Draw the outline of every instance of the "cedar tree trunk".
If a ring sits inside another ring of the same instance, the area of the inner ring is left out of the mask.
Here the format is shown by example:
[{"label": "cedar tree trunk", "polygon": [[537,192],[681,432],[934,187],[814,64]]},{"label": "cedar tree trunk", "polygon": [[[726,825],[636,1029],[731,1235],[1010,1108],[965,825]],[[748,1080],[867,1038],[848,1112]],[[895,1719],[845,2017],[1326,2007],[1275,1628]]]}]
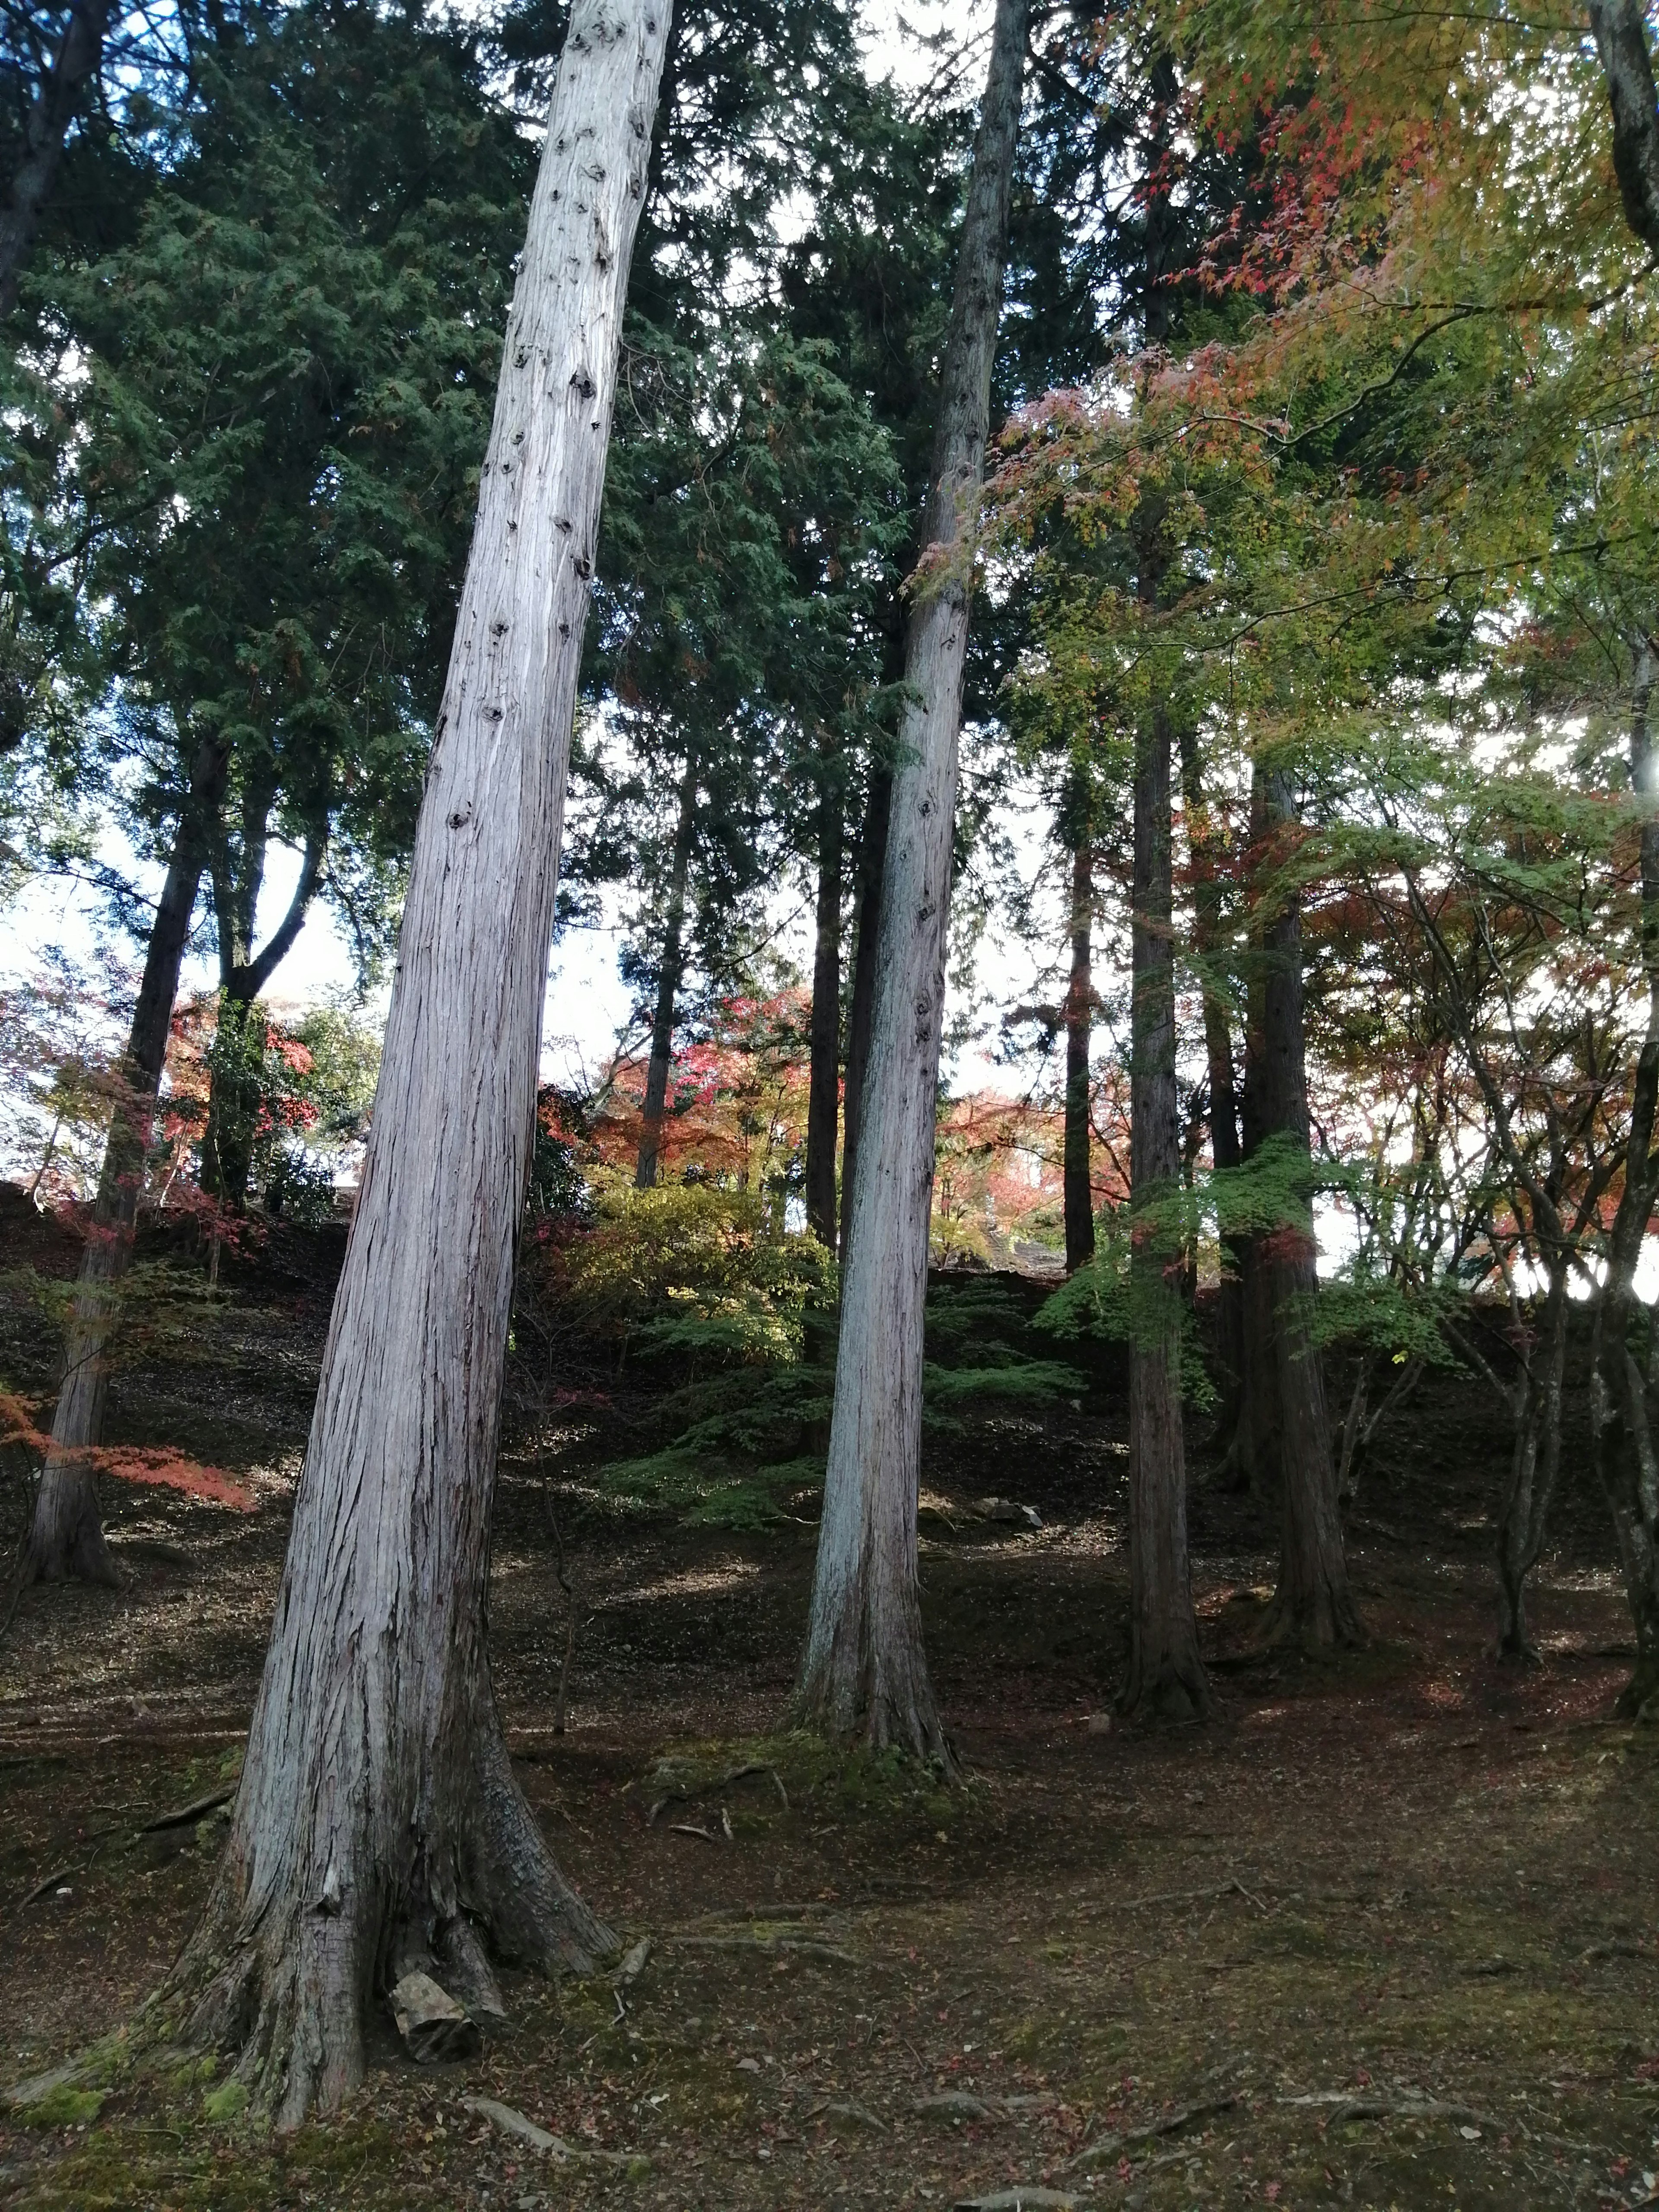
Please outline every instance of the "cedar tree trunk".
[{"label": "cedar tree trunk", "polygon": [[1090,1069],[1092,1005],[1091,939],[1094,890],[1092,842],[1086,823],[1078,825],[1073,854],[1070,924],[1072,959],[1065,1012],[1066,1053],[1064,1138],[1063,1199],[1066,1272],[1071,1273],[1093,1258],[1096,1242],[1091,1163],[1091,1115]]},{"label": "cedar tree trunk", "polygon": [[635,1187],[644,1191],[656,1184],[672,1059],[678,995],[684,969],[684,932],[688,872],[695,827],[696,765],[694,757],[688,758],[681,788],[647,1073]]},{"label": "cedar tree trunk", "polygon": [[1595,1309],[1591,1385],[1591,1428],[1595,1460],[1614,1522],[1637,1644],[1635,1672],[1619,1700],[1620,1711],[1649,1717],[1659,1715],[1659,1453],[1653,1430],[1652,1399],[1659,1381],[1659,1327],[1635,1297],[1635,1274],[1659,1195],[1659,1153],[1655,1152],[1656,1110],[1659,1106],[1659,754],[1653,746],[1650,720],[1656,682],[1659,682],[1659,644],[1644,638],[1638,649],[1631,739],[1632,782],[1643,816],[1640,834],[1640,954],[1649,997],[1646,1030],[1636,1072],[1621,1194],[1609,1240],[1606,1271]]},{"label": "cedar tree trunk", "polygon": [[[1317,1291],[1316,1249],[1309,1220],[1294,1218],[1279,1224],[1257,1240],[1253,1266],[1255,1324],[1271,1329],[1271,1385],[1278,1418],[1281,1528],[1281,1570],[1268,1626],[1274,1638],[1318,1648],[1363,1641],[1346,1571],[1322,1367],[1309,1322]],[[1249,1040],[1255,1062],[1246,1079],[1261,1133],[1288,1139],[1298,1156],[1310,1155],[1303,1005],[1300,897],[1281,883],[1272,890],[1273,909],[1261,933],[1261,1028]],[[1279,846],[1295,816],[1287,781],[1281,771],[1265,770],[1257,776],[1257,842]]]},{"label": "cedar tree trunk", "polygon": [[216,739],[199,747],[152,928],[66,1336],[64,1371],[23,1565],[25,1579],[80,1579],[116,1586],[121,1580],[101,1529],[93,1455],[102,1440],[108,1385],[108,1340],[118,1311],[118,1284],[131,1261],[146,1150],[166,1055],[179,975],[206,852],[205,825],[217,809],[226,775],[227,754]]},{"label": "cedar tree trunk", "polygon": [[872,762],[859,860],[859,898],[844,1086],[842,1166],[840,1218],[840,1256],[844,1271],[850,1244],[853,1195],[862,1114],[864,1079],[868,1060],[876,977],[882,894],[892,787],[890,769],[878,762]]},{"label": "cedar tree trunk", "polygon": [[1208,1686],[1200,1655],[1190,1589],[1181,1378],[1182,1303],[1176,1281],[1181,1250],[1178,1233],[1157,1213],[1177,1192],[1180,1166],[1174,975],[1170,797],[1171,730],[1161,709],[1137,732],[1133,786],[1134,868],[1132,930],[1131,1170],[1133,1329],[1130,1354],[1130,1445],[1131,1656],[1119,1704],[1124,1711],[1159,1719],[1190,1721],[1208,1710]]},{"label": "cedar tree trunk", "polygon": [[[1183,806],[1193,887],[1194,949],[1202,995],[1212,1152],[1214,1168],[1224,1172],[1238,1167],[1242,1156],[1231,1015],[1224,970],[1225,943],[1220,873],[1225,856],[1204,795],[1197,728],[1188,717],[1181,727],[1181,755]],[[1239,1425],[1243,1397],[1246,1267],[1249,1240],[1222,1234],[1222,1273],[1216,1301],[1215,1351],[1223,1383],[1223,1407],[1216,1425],[1216,1442],[1234,1469],[1241,1468]]]},{"label": "cedar tree trunk", "polygon": [[816,937],[810,1033],[810,1068],[805,1169],[805,1204],[808,1225],[830,1251],[836,1248],[836,1151],[839,1116],[840,1058],[841,941],[843,802],[840,784],[833,779],[835,763],[826,757],[819,801]]},{"label": "cedar tree trunk", "polygon": [[364,2073],[364,2007],[407,1970],[423,1966],[474,2012],[500,2008],[487,1958],[590,1969],[614,1940],[563,1881],[511,1771],[494,1702],[484,1632],[490,1513],[514,1264],[532,1149],[540,1031],[574,706],[605,470],[621,319],[670,20],[665,0],[576,0],[562,55],[506,343],[473,538],[416,836],[371,1137],[327,1346],[276,1616],[228,1840],[204,1917],[162,1996],[191,2039],[230,2047],[257,2106],[287,2126],[337,2106]]},{"label": "cedar tree trunk", "polygon": [[19,276],[56,181],[68,129],[100,65],[109,9],[106,0],[74,0],[52,66],[25,118],[18,158],[0,212],[0,319],[9,315],[17,301]]},{"label": "cedar tree trunk", "polygon": [[842,1281],[838,1361],[816,1577],[797,1704],[802,1719],[829,1732],[949,1759],[923,1652],[917,1589],[916,1516],[920,1472],[924,1318],[959,735],[972,569],[1023,77],[1026,0],[998,0],[988,86],[978,132],[941,379],[934,456],[906,650],[907,702],[894,775],[851,1235]]}]

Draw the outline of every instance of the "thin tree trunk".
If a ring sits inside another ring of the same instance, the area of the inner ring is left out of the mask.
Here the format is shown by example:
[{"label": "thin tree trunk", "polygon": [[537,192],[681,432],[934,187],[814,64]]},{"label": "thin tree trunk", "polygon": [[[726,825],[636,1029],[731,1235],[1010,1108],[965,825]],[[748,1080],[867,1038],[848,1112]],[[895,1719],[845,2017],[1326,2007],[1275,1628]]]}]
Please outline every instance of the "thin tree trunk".
[{"label": "thin tree trunk", "polygon": [[229,1212],[240,1212],[246,1202],[260,1099],[259,1082],[250,1056],[249,1019],[252,1006],[295,942],[320,883],[329,834],[326,819],[307,840],[295,890],[283,920],[258,955],[252,948],[254,914],[264,872],[264,840],[261,821],[257,863],[244,866],[244,882],[236,884],[222,857],[211,871],[220,950],[221,982],[207,1119],[202,1146],[202,1187]]},{"label": "thin tree trunk", "polygon": [[885,763],[872,763],[860,853],[859,900],[844,1088],[842,1164],[840,1218],[840,1255],[844,1273],[850,1248],[853,1199],[875,994],[882,896],[892,788],[891,773]]},{"label": "thin tree trunk", "polygon": [[164,1994],[194,2039],[236,2048],[238,2074],[283,2126],[337,2106],[364,2072],[363,2007],[404,1971],[422,1965],[476,2012],[500,2008],[488,1956],[590,1970],[615,1941],[563,1881],[512,1772],[494,1702],[484,1632],[490,1513],[515,1251],[532,1151],[540,1033],[572,721],[616,377],[619,330],[670,17],[665,0],[576,0],[562,57],[506,343],[473,538],[416,839],[372,1131],[324,1364],[276,1617],[228,1840],[204,1914]]},{"label": "thin tree trunk", "polygon": [[1161,709],[1137,733],[1134,777],[1134,877],[1132,931],[1131,1099],[1132,1310],[1129,1397],[1130,1449],[1131,1656],[1119,1704],[1127,1712],[1162,1720],[1190,1721],[1208,1711],[1208,1686],[1200,1655],[1190,1589],[1181,1376],[1182,1304],[1175,1279],[1180,1266],[1179,1235],[1157,1215],[1177,1193],[1180,1150],[1175,1012],[1170,808],[1171,731]]},{"label": "thin tree trunk", "polygon": [[1066,1271],[1071,1273],[1093,1259],[1096,1243],[1091,1155],[1091,1099],[1090,1071],[1092,1009],[1091,943],[1094,891],[1092,838],[1087,823],[1075,826],[1070,910],[1071,967],[1066,1005],[1066,1079],[1065,1099],[1063,1200]]},{"label": "thin tree trunk", "polygon": [[684,930],[689,866],[695,828],[696,780],[695,756],[690,756],[682,781],[653,1030],[635,1183],[637,1189],[649,1189],[656,1184],[666,1103],[678,990],[684,969]]},{"label": "thin tree trunk", "polygon": [[[1192,873],[1194,951],[1202,996],[1212,1152],[1216,1170],[1225,1172],[1237,1168],[1243,1158],[1230,1007],[1223,973],[1225,947],[1220,876],[1224,854],[1205,799],[1197,726],[1189,718],[1183,718],[1180,736],[1183,808]],[[1221,1278],[1216,1298],[1215,1354],[1222,1384],[1222,1407],[1215,1425],[1214,1442],[1231,1469],[1241,1468],[1240,1425],[1244,1398],[1247,1240],[1224,1232],[1221,1237]]]},{"label": "thin tree trunk", "polygon": [[1498,1656],[1536,1662],[1539,1656],[1528,1636],[1526,1616],[1526,1583],[1542,1551],[1559,1465],[1563,1389],[1567,1336],[1567,1271],[1565,1256],[1553,1265],[1543,1317],[1542,1339],[1518,1387],[1510,1474],[1499,1516],[1497,1547],[1499,1592]]},{"label": "thin tree trunk", "polygon": [[109,1341],[118,1312],[119,1285],[130,1262],[151,1123],[165,1060],[179,975],[206,852],[205,825],[218,806],[226,774],[227,753],[216,739],[200,745],[180,814],[168,870],[153,922],[66,1336],[63,1375],[24,1563],[26,1579],[81,1579],[115,1587],[121,1578],[102,1532],[93,1454],[101,1443],[107,1397]]},{"label": "thin tree trunk", "polygon": [[836,1237],[836,1154],[840,1101],[841,944],[843,801],[840,783],[834,780],[835,762],[825,757],[819,801],[816,937],[810,1036],[810,1069],[805,1166],[805,1204],[808,1225],[824,1245],[834,1251]]},{"label": "thin tree trunk", "polygon": [[1650,733],[1653,694],[1659,679],[1659,646],[1646,637],[1638,645],[1632,703],[1631,760],[1632,786],[1643,814],[1640,837],[1640,954],[1648,994],[1646,1030],[1636,1071],[1622,1193],[1609,1238],[1606,1270],[1595,1306],[1592,1349],[1591,1431],[1595,1461],[1613,1520],[1636,1638],[1637,1658],[1632,1679],[1620,1697],[1620,1711],[1651,1717],[1659,1713],[1659,1455],[1653,1434],[1650,1401],[1659,1382],[1659,1354],[1653,1317],[1644,1313],[1635,1295],[1635,1274],[1659,1195],[1659,1157],[1655,1151],[1656,1117],[1659,1104],[1659,757]]},{"label": "thin tree trunk", "polygon": [[1023,77],[1026,0],[998,0],[988,87],[978,132],[941,380],[936,445],[906,653],[907,702],[894,775],[851,1238],[843,1274],[838,1362],[812,1606],[796,1705],[802,1718],[830,1732],[949,1759],[922,1647],[917,1589],[916,1514],[920,1470],[923,1330],[960,724],[971,578]]},{"label": "thin tree trunk", "polygon": [[[1273,1376],[1279,1426],[1281,1562],[1269,1627],[1275,1638],[1319,1649],[1364,1640],[1346,1571],[1322,1367],[1310,1322],[1317,1291],[1316,1250],[1309,1218],[1283,1221],[1259,1240],[1255,1261],[1273,1336]],[[1304,1022],[1300,900],[1281,883],[1272,890],[1274,909],[1261,932],[1261,1024],[1252,1078],[1263,1131],[1284,1140],[1311,1166]],[[1283,773],[1268,769],[1259,777],[1260,837],[1279,843],[1295,813]]]},{"label": "thin tree trunk", "polygon": [[86,88],[100,69],[109,9],[106,0],[74,0],[50,71],[31,106],[24,125],[22,147],[0,214],[0,319],[9,315],[17,301],[19,277],[56,181],[68,130],[82,104]]}]

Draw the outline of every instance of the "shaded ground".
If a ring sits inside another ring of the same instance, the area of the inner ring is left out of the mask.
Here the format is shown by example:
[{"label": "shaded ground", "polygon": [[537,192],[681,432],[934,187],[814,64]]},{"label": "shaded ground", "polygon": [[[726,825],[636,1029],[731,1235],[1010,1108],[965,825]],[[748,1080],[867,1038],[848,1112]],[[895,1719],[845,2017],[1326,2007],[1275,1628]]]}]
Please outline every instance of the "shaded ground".
[{"label": "shaded ground", "polygon": [[[949,2205],[1029,2183],[1099,2206],[1590,2206],[1659,2202],[1659,1746],[1607,1721],[1628,1630],[1593,1500],[1571,1465],[1560,1549],[1539,1579],[1542,1668],[1521,1676],[1491,1662],[1490,1528],[1505,1439],[1473,1385],[1437,1382],[1377,1443],[1351,1536],[1372,1648],[1322,1669],[1252,1657],[1249,1636],[1272,1573],[1271,1544],[1251,1505],[1200,1484],[1193,1509],[1200,1605],[1221,1706],[1214,1725],[1174,1739],[1143,1740],[1106,1721],[1125,1635],[1124,1413],[1107,1373],[1079,1413],[985,1425],[932,1454],[923,1565],[929,1649],[972,1786],[948,1797],[900,1771],[775,1737],[804,1611],[812,1532],[738,1539],[615,1516],[583,1481],[614,1438],[573,1427],[504,1467],[491,1601],[498,1688],[523,1777],[565,1866],[620,1932],[653,1937],[645,1968],[625,1989],[507,1978],[513,2027],[471,2064],[416,2071],[382,2032],[366,2088],[339,2124],[277,2142],[227,2116],[210,2079],[109,2062],[97,2115],[27,2128],[0,2113],[0,2204],[47,2208],[480,2207]],[[174,1357],[123,1378],[115,1413],[121,1437],[178,1443],[251,1477],[259,1508],[246,1517],[163,1492],[112,1488],[112,1521],[133,1579],[125,1593],[30,1592],[0,1658],[0,2081],[50,2068],[129,2017],[166,1968],[204,1898],[221,1828],[215,1813],[143,1834],[147,1822],[228,1786],[257,1680],[328,1296],[304,1253],[275,1254],[199,1366]],[[566,1540],[579,1610],[568,1734],[550,1728],[565,1632],[549,1504]],[[465,2107],[477,2095],[514,2107],[583,2154],[560,2163]],[[659,1754],[717,1741],[676,1772],[688,1789],[754,1759],[769,1770],[665,1803]],[[0,1347],[0,1379],[27,1385],[46,1349],[15,1313]],[[1040,1532],[974,1518],[971,1503],[990,1490],[1039,1509]]]}]

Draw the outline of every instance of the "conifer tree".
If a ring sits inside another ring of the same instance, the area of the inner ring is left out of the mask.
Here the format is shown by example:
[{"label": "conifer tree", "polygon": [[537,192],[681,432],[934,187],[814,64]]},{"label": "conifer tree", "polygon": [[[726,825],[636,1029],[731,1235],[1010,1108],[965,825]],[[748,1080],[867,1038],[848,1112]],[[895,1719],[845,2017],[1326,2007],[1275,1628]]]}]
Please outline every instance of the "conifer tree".
[{"label": "conifer tree", "polygon": [[660,0],[578,0],[560,65],[507,335],[477,516],[416,840],[371,1137],[324,1364],[276,1611],[228,1841],[202,1920],[171,1979],[165,2000],[194,2040],[228,2045],[258,2103],[286,2127],[337,2106],[364,2071],[364,2008],[412,1970],[435,1973],[477,2019],[501,2010],[489,1957],[591,1967],[611,1938],[564,1883],[511,1771],[491,1691],[483,1627],[490,1509],[514,1258],[533,1147],[541,1019],[567,768],[628,277],[669,21]]},{"label": "conifer tree", "polygon": [[1024,70],[1024,0],[999,0],[941,378],[932,483],[906,647],[907,705],[890,807],[875,993],[850,1243],[843,1284],[834,1411],[811,1616],[796,1709],[828,1732],[949,1759],[923,1653],[916,1586],[916,1510],[920,1470],[922,1337],[962,697],[976,529]]}]

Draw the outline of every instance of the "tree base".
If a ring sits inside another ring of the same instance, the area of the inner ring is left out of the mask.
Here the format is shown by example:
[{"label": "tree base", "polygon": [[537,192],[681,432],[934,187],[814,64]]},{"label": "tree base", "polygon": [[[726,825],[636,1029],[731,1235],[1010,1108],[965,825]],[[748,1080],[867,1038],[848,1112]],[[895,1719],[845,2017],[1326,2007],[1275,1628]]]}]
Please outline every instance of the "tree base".
[{"label": "tree base", "polygon": [[1263,1625],[1261,1641],[1264,1648],[1314,1654],[1366,1649],[1368,1640],[1351,1595],[1328,1590],[1305,1599],[1291,1598],[1281,1590],[1273,1600]]},{"label": "tree base", "polygon": [[1212,1701],[1208,1682],[1200,1662],[1182,1665],[1172,1660],[1156,1670],[1133,1671],[1115,1698],[1116,1711],[1125,1718],[1155,1727],[1197,1727],[1211,1717]]},{"label": "tree base", "polygon": [[20,1568],[23,1583],[78,1581],[110,1589],[124,1589],[126,1580],[110,1550],[102,1528],[94,1477],[87,1468],[70,1462],[49,1461],[41,1476],[30,1534]]},{"label": "tree base", "polygon": [[[257,1905],[246,1893],[242,1839],[234,1827],[204,1919],[156,2001],[170,2030],[186,2047],[222,2053],[249,2091],[252,2107],[283,2130],[337,2111],[364,2076],[364,2017],[410,1972],[425,1971],[481,2025],[499,2025],[506,2014],[491,1960],[544,1972],[593,1972],[617,1953],[617,1939],[563,1880],[507,1765],[504,1749],[486,1765],[483,1787],[464,1807],[464,1832],[427,1840],[413,1884],[392,1895],[395,1850],[348,1851],[337,1841],[319,1895],[306,1895],[296,1884],[285,1898]],[[421,1872],[439,1866],[465,1870],[466,1893],[452,1910],[435,1907]]]}]

